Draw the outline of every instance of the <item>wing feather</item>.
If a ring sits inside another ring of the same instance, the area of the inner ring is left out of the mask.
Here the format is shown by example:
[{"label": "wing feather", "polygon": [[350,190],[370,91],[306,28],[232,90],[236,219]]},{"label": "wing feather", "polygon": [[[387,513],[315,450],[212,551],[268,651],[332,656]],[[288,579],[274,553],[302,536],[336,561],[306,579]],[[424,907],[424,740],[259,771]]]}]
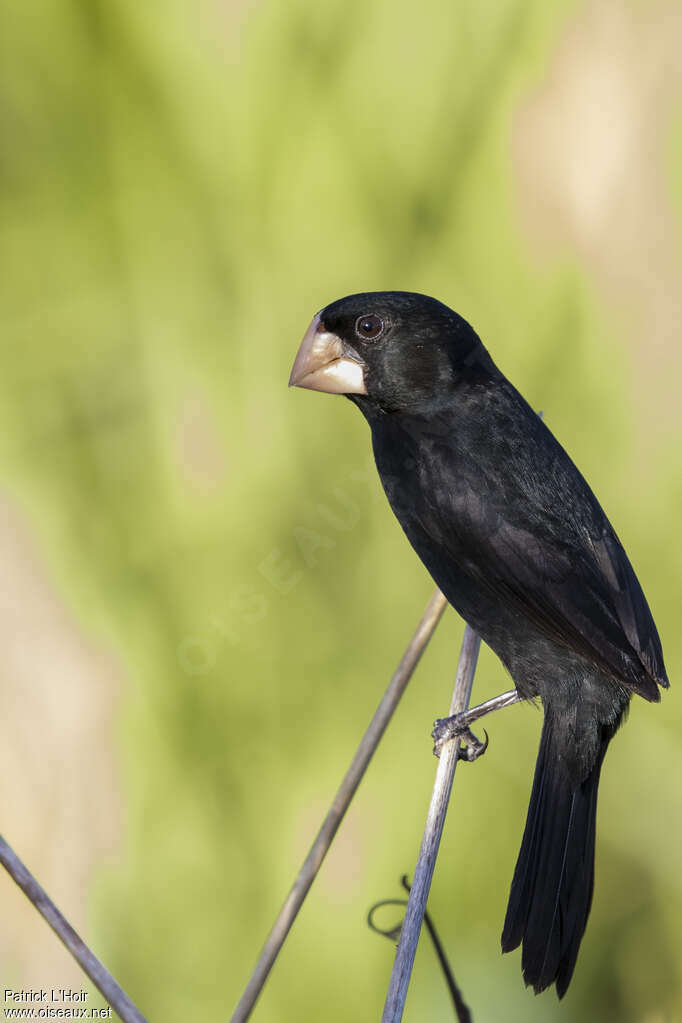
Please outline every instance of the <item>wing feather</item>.
[{"label": "wing feather", "polygon": [[660,700],[658,685],[668,686],[659,637],[647,601],[623,548],[586,484],[579,476],[581,487],[589,496],[590,513],[567,526],[565,517],[557,530],[551,504],[542,506],[542,488],[535,487],[532,523],[526,526],[511,520],[515,509],[523,507],[528,514],[528,494],[523,502],[515,502],[507,492],[503,504],[495,487],[473,489],[460,479],[453,502],[453,519],[457,535],[456,548],[467,552],[467,568],[487,589],[511,604],[549,638],[576,650],[648,700]]}]

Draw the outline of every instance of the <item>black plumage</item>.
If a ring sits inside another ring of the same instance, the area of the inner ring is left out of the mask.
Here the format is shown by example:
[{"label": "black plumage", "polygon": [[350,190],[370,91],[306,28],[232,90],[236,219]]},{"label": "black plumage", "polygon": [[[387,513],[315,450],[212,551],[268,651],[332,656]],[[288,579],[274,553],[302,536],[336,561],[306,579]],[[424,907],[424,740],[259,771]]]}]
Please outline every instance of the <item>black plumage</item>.
[{"label": "black plumage", "polygon": [[622,545],[585,480],[554,436],[495,365],[468,322],[436,300],[409,292],[355,294],[327,306],[312,323],[295,363],[291,383],[346,394],[359,406],[371,428],[374,457],[388,500],[410,542],[446,598],[502,659],[522,697],[542,699],[544,721],[527,820],[512,884],[502,939],[504,952],[523,944],[523,978],[539,992],[554,982],[561,998],[571,979],[592,899],[597,790],[604,754],[627,709],[632,691],[653,702],[660,699],[658,686],[668,687],[659,637],[643,593]]}]

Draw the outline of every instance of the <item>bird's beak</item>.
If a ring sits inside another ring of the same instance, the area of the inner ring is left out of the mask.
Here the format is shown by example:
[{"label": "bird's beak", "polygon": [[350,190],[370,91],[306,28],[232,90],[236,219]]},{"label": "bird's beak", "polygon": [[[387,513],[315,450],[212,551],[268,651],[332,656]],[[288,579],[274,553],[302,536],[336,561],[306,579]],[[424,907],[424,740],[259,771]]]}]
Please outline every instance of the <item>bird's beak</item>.
[{"label": "bird's beak", "polygon": [[325,392],[339,394],[367,394],[364,377],[364,366],[358,359],[351,356],[339,337],[325,329],[318,314],[312,321],[303,339],[294,362],[289,380],[289,385]]}]

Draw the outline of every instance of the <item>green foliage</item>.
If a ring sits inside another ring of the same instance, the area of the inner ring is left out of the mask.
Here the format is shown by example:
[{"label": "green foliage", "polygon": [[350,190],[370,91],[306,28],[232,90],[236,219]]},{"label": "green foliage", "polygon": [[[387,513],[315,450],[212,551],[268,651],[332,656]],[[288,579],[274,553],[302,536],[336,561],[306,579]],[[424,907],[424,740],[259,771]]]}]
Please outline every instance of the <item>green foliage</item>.
[{"label": "green foliage", "polygon": [[[0,463],[3,479],[31,521],[63,594],[91,636],[116,648],[128,680],[119,716],[119,754],[126,782],[124,861],[99,873],[94,894],[100,948],[113,971],[150,1018],[167,1021],[228,1017],[299,863],[430,591],[430,583],[394,522],[374,476],[365,424],[346,401],[286,390],[287,373],[301,335],[315,310],[348,291],[399,288],[431,292],[472,320],[498,360],[573,453],[620,529],[660,624],[674,686],[682,653],[677,617],[682,561],[677,535],[682,508],[679,450],[672,438],[652,456],[637,454],[632,355],[584,266],[564,253],[538,267],[529,252],[516,207],[510,145],[516,109],[541,76],[571,8],[565,0],[403,4],[297,0],[203,5],[42,1],[0,13],[2,373],[0,377]],[[510,710],[491,725],[491,750],[477,766],[460,770],[430,905],[467,998],[481,1020],[655,1020],[680,1010],[680,849],[679,712],[674,690],[661,709],[637,703],[607,762],[601,798],[596,900],[573,987],[564,1004],[524,992],[517,955],[500,958],[499,935],[532,774],[540,717],[530,708]],[[378,1019],[391,963],[391,948],[366,930],[363,916],[372,901],[397,894],[397,880],[414,862],[433,775],[428,736],[431,720],[445,711],[462,624],[449,612],[381,749],[258,1007],[259,1021]],[[449,1019],[447,999],[432,956],[422,945],[406,1019]],[[507,687],[500,665],[486,652],[477,675],[477,700]]]}]

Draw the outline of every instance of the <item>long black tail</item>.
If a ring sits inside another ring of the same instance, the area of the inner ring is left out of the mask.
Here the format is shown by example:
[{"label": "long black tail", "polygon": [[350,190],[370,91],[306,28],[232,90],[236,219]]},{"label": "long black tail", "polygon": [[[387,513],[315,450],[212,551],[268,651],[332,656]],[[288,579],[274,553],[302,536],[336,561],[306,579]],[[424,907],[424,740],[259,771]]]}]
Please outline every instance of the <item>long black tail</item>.
[{"label": "long black tail", "polygon": [[594,880],[594,858],[597,794],[601,765],[609,740],[605,737],[595,767],[582,783],[572,781],[555,745],[552,724],[546,717],[543,728],[525,829],[512,883],[502,939],[502,952],[510,951],[523,942],[522,965],[524,980],[539,993],[554,982],[560,999],[565,994],[571,979],[591,906]]}]

